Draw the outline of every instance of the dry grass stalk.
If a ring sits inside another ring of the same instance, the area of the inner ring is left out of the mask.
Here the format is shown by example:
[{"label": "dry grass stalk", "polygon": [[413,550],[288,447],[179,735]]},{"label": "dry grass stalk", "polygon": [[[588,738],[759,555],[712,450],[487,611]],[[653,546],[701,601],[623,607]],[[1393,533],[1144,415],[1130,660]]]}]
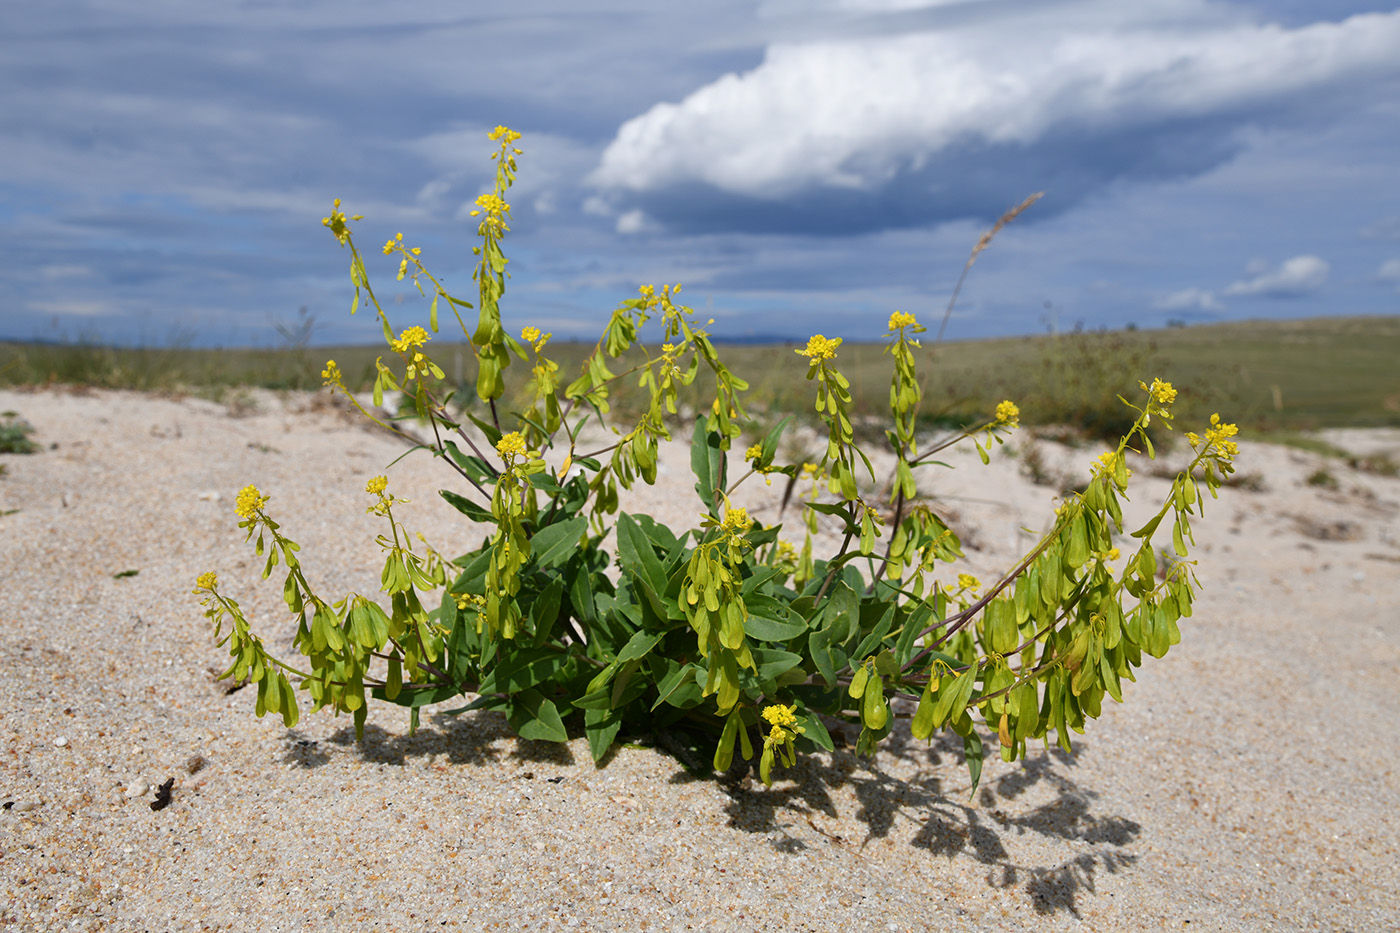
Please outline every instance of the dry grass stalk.
[{"label": "dry grass stalk", "polygon": [[1028,197],[1015,207],[1003,214],[990,229],[983,233],[972,250],[953,291],[935,340],[940,341],[967,274],[980,252],[987,248],[999,231],[1042,197],[1045,192],[1036,192]]}]

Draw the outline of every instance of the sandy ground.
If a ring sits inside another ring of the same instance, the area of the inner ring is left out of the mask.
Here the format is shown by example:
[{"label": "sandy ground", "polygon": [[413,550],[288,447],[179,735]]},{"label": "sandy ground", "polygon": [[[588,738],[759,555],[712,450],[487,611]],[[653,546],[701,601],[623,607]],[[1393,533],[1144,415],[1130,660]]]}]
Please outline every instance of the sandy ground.
[{"label": "sandy ground", "polygon": [[[1148,666],[1068,754],[1040,752],[1013,766],[992,760],[973,799],[958,755],[895,735],[873,763],[844,752],[806,757],[768,789],[694,779],[668,755],[625,747],[596,769],[581,737],[563,747],[515,740],[498,714],[426,715],[415,737],[397,707],[375,709],[363,745],[343,717],[304,716],[296,731],[252,716],[253,691],[225,692],[206,671],[225,664],[191,591],[196,575],[212,569],[277,647],[291,635],[277,585],[264,583],[232,509],[238,488],[259,484],[322,593],[376,592],[380,560],[363,482],[387,469],[393,491],[416,501],[400,515],[444,553],[460,553],[481,538],[434,494],[454,478],[421,453],[389,466],[405,447],[307,396],[242,395],[225,403],[101,392],[0,392],[0,406],[33,422],[42,453],[0,459],[0,930],[582,930],[1393,930],[1400,926],[1400,731],[1400,482],[1299,451],[1242,442],[1243,485],[1224,491],[1197,526],[1203,593],[1172,654]],[[988,469],[962,453],[927,480],[965,535],[971,571],[991,577],[1044,527],[1054,492],[1026,480],[1020,440],[999,451]],[[696,519],[684,446],[668,452],[659,484],[624,505],[684,524]],[[1336,432],[1327,438],[1356,452],[1400,454],[1400,432]],[[1040,443],[1047,469],[1083,472],[1097,451]],[[1167,487],[1138,463],[1133,500],[1145,508]],[[773,493],[757,485],[748,501],[756,515],[772,518]],[[153,812],[154,786],[174,778],[171,804]],[[1322,468],[1332,485],[1307,483]]]}]

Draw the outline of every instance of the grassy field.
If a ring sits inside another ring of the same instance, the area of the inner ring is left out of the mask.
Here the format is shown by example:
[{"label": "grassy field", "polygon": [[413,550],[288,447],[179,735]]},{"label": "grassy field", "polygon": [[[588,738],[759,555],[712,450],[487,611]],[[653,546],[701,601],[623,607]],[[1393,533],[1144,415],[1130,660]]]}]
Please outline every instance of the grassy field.
[{"label": "grassy field", "polygon": [[[926,381],[922,416],[930,423],[957,424],[985,417],[1003,397],[1017,401],[1028,424],[1070,424],[1106,435],[1130,421],[1114,394],[1137,392],[1136,380],[1161,376],[1181,389],[1178,412],[1193,423],[1215,411],[1255,432],[1288,432],[1327,426],[1400,426],[1400,316],[1248,322],[1151,331],[1087,332],[924,345],[918,365]],[[307,390],[320,385],[320,370],[326,358],[336,358],[351,385],[369,386],[376,356],[389,354],[384,347],[212,350],[180,348],[124,349],[88,345],[0,343],[0,385],[65,383],[216,396],[241,386]],[[811,387],[804,379],[806,361],[793,354],[794,345],[725,345],[720,351],[734,372],[749,379],[755,409],[785,412],[810,411]],[[886,411],[890,369],[881,344],[844,344],[839,353],[840,368],[850,378],[858,412],[877,417]],[[475,371],[468,347],[441,341],[431,348],[451,381],[470,381]],[[592,345],[554,343],[549,352],[571,379]],[[517,363],[508,372],[512,391],[518,391],[528,371]],[[616,399],[623,407],[638,396],[623,389]],[[619,373],[632,360],[610,364]]]}]

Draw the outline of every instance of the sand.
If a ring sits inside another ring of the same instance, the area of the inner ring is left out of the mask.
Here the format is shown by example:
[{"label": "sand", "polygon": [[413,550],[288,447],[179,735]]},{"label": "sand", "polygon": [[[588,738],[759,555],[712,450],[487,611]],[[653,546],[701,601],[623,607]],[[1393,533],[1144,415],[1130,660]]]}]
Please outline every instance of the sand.
[{"label": "sand", "polygon": [[[380,559],[363,483],[386,470],[395,494],[414,500],[399,516],[449,555],[475,547],[481,536],[435,494],[456,478],[421,452],[390,466],[406,447],[311,396],[246,393],[214,401],[64,389],[0,395],[0,406],[34,423],[41,453],[0,459],[0,867],[1,930],[1013,930],[1386,930],[1400,927],[1400,750],[1394,718],[1400,693],[1400,481],[1305,452],[1242,441],[1239,471],[1251,481],[1224,491],[1197,525],[1202,593],[1178,648],[1147,666],[1068,754],[1039,751],[1014,766],[991,760],[972,799],[959,753],[896,733],[873,762],[839,751],[807,756],[768,788],[696,779],[664,752],[624,746],[597,769],[582,737],[562,746],[516,740],[496,712],[447,717],[429,707],[414,737],[402,709],[375,707],[362,745],[345,717],[304,715],[295,731],[253,716],[253,690],[227,692],[207,671],[227,664],[191,591],[196,575],[213,569],[274,646],[284,650],[292,630],[279,596],[235,526],[234,494],[256,482],[323,593],[376,592]],[[983,469],[969,450],[926,479],[966,538],[971,572],[991,577],[1044,527],[1056,492],[1024,478],[1025,448],[1014,440]],[[624,504],[683,525],[697,519],[684,445],[668,450],[659,484]],[[1400,456],[1400,431],[1327,434],[1347,449]],[[1084,472],[1097,451],[1039,442],[1048,469]],[[1168,484],[1137,462],[1132,496],[1141,510]],[[775,493],[751,482],[750,511],[771,521]],[[169,805],[155,811],[156,786],[174,778]]]}]

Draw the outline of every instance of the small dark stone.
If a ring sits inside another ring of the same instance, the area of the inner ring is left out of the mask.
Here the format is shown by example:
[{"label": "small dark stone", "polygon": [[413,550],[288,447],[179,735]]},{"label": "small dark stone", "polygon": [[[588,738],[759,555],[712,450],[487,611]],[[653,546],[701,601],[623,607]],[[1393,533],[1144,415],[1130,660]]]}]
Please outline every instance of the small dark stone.
[{"label": "small dark stone", "polygon": [[155,799],[150,805],[151,811],[158,811],[167,807],[171,801],[171,792],[175,782],[173,777],[169,778],[157,788]]}]

